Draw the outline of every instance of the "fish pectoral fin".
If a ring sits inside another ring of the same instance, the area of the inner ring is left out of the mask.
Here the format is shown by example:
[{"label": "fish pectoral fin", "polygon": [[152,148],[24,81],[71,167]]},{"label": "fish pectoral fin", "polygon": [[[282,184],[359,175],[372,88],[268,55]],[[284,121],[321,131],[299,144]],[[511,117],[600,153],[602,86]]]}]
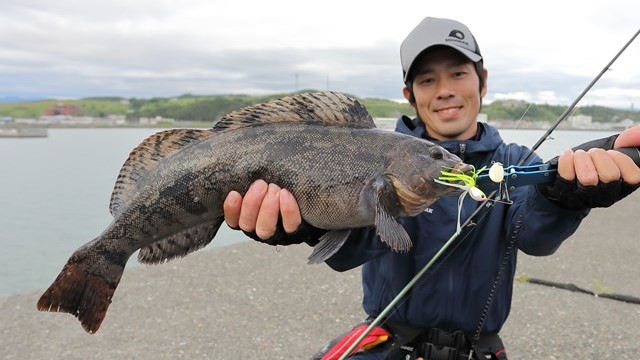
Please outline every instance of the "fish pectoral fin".
[{"label": "fish pectoral fin", "polygon": [[383,242],[390,246],[393,251],[400,252],[406,252],[411,248],[412,242],[404,228],[380,205],[377,205],[376,209],[375,224],[377,232]]},{"label": "fish pectoral fin", "polygon": [[138,256],[138,262],[148,264],[156,264],[165,262],[179,257],[183,257],[204,247],[212,241],[220,227],[224,219],[220,218],[215,221],[201,224],[187,229],[181,232],[155,242],[140,249]]},{"label": "fish pectoral fin", "polygon": [[404,228],[399,224],[391,214],[402,214],[403,212],[395,189],[391,181],[386,176],[379,176],[372,181],[371,186],[373,190],[375,207],[375,224],[377,232],[383,242],[390,246],[395,252],[406,252],[411,248],[412,242]]},{"label": "fish pectoral fin", "polygon": [[350,234],[351,230],[349,229],[345,229],[343,230],[331,230],[320,237],[319,242],[315,247],[313,251],[308,258],[308,264],[317,264],[325,261],[333,255],[344,245]]}]

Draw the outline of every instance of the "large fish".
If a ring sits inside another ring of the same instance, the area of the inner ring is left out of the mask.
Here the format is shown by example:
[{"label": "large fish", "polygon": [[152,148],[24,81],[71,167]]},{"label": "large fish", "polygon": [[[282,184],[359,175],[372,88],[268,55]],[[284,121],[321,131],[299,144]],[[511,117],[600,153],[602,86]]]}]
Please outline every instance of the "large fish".
[{"label": "large fish", "polygon": [[92,333],[98,330],[130,256],[139,249],[138,260],[143,263],[160,263],[200,249],[212,241],[223,221],[223,200],[232,189],[244,194],[255,179],[263,179],[289,189],[297,200],[304,220],[317,227],[329,230],[308,258],[311,263],[322,262],[340,248],[347,239],[350,229],[375,225],[382,241],[396,251],[408,251],[412,242],[396,218],[417,215],[441,196],[453,192],[455,188],[433,182],[443,169],[468,173],[472,168],[439,146],[415,137],[377,129],[365,108],[355,100],[339,93],[321,92],[292,96],[249,107],[230,113],[208,130],[177,129],[158,132],[145,140],[133,150],[121,169],[111,197],[110,211],[114,219],[100,235],[74,252],[53,283],[40,298],[37,305],[38,310],[70,313],[78,318],[86,331]]}]

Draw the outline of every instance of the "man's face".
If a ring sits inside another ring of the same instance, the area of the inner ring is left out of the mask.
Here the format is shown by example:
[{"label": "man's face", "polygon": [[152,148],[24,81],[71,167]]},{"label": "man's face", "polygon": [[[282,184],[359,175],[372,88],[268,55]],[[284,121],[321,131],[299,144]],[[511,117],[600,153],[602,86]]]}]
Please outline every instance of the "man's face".
[{"label": "man's face", "polygon": [[[425,125],[428,135],[438,140],[465,140],[475,135],[477,128],[476,118],[480,109],[481,98],[486,94],[486,81],[487,73],[485,69],[485,84],[481,90],[479,86],[479,79],[473,63],[456,50],[446,47],[441,47],[433,50],[419,57],[414,67],[413,83],[412,83],[415,100],[414,108]],[[409,90],[405,87],[403,91],[405,97],[409,99]]]}]

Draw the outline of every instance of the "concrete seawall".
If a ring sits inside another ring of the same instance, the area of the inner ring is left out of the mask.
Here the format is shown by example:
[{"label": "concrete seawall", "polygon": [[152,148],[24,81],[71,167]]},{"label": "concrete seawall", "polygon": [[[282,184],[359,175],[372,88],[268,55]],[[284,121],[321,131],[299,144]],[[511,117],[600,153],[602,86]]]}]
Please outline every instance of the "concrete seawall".
[{"label": "concrete seawall", "polygon": [[0,138],[5,137],[17,138],[26,137],[48,137],[48,132],[46,128],[0,128]]}]

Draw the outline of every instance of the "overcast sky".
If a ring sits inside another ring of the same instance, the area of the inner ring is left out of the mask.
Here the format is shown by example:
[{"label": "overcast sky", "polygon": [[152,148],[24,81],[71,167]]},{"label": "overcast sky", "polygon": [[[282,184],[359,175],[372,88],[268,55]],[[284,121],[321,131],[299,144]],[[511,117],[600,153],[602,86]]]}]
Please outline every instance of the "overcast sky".
[{"label": "overcast sky", "polygon": [[[526,1],[455,0],[449,1],[374,1],[324,0],[320,1],[208,0],[120,0],[98,1],[76,0],[1,0],[0,5],[0,98],[79,98],[92,96],[165,97],[189,93],[201,95],[238,93],[253,94],[279,93],[303,89],[334,90],[365,97],[400,99],[402,87],[399,48],[401,41],[426,16],[454,18],[468,25],[480,44],[489,73],[487,101],[502,98],[514,98],[539,103],[568,105],[640,28],[640,2],[625,0],[591,1],[532,0]],[[580,104],[640,108],[640,41],[638,37]]]}]

